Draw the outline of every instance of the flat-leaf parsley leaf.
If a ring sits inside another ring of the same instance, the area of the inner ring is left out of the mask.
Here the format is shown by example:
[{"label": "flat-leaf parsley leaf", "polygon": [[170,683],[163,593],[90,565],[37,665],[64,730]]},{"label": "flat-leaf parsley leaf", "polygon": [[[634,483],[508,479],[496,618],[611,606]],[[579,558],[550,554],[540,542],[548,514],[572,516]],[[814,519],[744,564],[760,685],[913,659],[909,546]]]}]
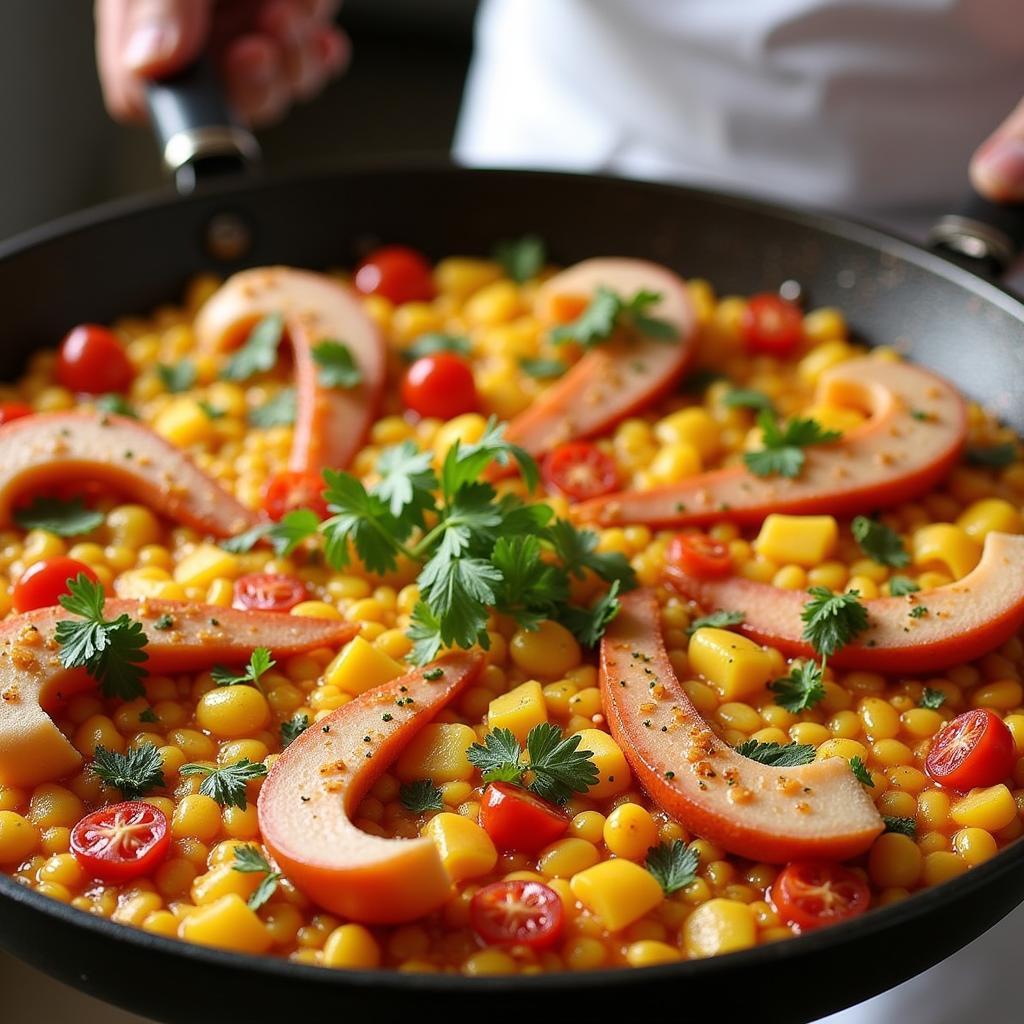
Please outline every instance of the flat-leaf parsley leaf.
[{"label": "flat-leaf parsley leaf", "polygon": [[664,842],[650,849],[645,860],[645,866],[658,882],[665,894],[670,895],[690,885],[696,878],[699,865],[699,854],[697,850],[689,847],[681,840],[677,839],[670,843]]},{"label": "flat-leaf parsley leaf", "polygon": [[318,380],[321,386],[328,388],[352,389],[362,382],[363,375],[349,347],[341,341],[330,339],[320,342],[312,347],[312,355],[318,367]]},{"label": "flat-leaf parsley leaf", "polygon": [[822,669],[814,660],[807,660],[794,665],[788,676],[776,680],[770,684],[770,689],[776,694],[775,703],[790,712],[795,714],[813,707],[827,695],[822,681]]},{"label": "flat-leaf parsley leaf", "polygon": [[809,589],[810,600],[805,604],[800,616],[804,623],[803,638],[809,642],[819,654],[829,657],[866,629],[868,625],[867,611],[859,601],[859,591],[854,589],[841,594],[834,594],[827,588],[818,586]]},{"label": "flat-leaf parsley leaf", "polygon": [[780,475],[787,478],[798,477],[806,459],[805,448],[810,446],[829,443],[841,437],[841,432],[823,429],[819,423],[812,419],[794,419],[789,421],[784,428],[780,428],[773,413],[767,409],[762,409],[756,420],[762,435],[762,449],[745,453],[744,460],[748,470],[758,476]]},{"label": "flat-leaf parsley leaf", "polygon": [[81,498],[75,498],[65,501],[55,497],[36,496],[30,504],[14,511],[14,520],[20,528],[26,530],[39,529],[64,537],[72,537],[88,533],[105,521],[102,511],[86,508]]},{"label": "flat-leaf parsley leaf", "polygon": [[102,744],[95,747],[92,762],[89,766],[89,771],[108,785],[119,790],[124,800],[136,800],[154,788],[164,786],[163,761],[158,749],[153,743],[145,743],[136,748],[129,748],[125,754],[106,749]]},{"label": "flat-leaf parsley leaf", "polygon": [[412,813],[420,814],[430,811],[440,811],[444,808],[441,790],[430,779],[422,779],[403,784],[400,788],[400,799],[403,806]]},{"label": "flat-leaf parsley leaf", "polygon": [[856,516],[851,523],[851,532],[865,555],[869,558],[881,564],[898,568],[909,565],[910,557],[899,534],[881,522],[865,516]]},{"label": "flat-leaf parsley leaf", "polygon": [[218,766],[195,763],[184,764],[179,770],[180,776],[205,775],[200,785],[199,792],[212,798],[223,807],[237,807],[243,810],[247,809],[247,782],[265,776],[268,770],[265,764],[251,762],[247,757],[237,762]]},{"label": "flat-leaf parsley leaf", "polygon": [[812,762],[815,758],[815,747],[810,744],[763,742],[750,739],[735,748],[737,753],[760,763],[774,767],[786,767],[804,765]]}]

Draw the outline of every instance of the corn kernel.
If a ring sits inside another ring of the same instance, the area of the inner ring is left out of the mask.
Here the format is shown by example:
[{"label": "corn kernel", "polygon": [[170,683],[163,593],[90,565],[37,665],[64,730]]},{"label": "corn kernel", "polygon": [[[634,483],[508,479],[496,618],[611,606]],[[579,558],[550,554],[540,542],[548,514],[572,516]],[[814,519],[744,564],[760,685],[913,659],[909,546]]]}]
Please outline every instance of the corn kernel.
[{"label": "corn kernel", "polygon": [[952,821],[961,826],[983,829],[990,832],[997,831],[1007,826],[1017,817],[1018,809],[1011,792],[1003,783],[989,787],[972,790],[954,805],[951,814]]},{"label": "corn kernel", "polygon": [[693,958],[702,958],[748,948],[755,944],[757,932],[755,919],[749,905],[725,898],[714,898],[700,905],[686,920],[683,931],[683,938],[687,954]]}]

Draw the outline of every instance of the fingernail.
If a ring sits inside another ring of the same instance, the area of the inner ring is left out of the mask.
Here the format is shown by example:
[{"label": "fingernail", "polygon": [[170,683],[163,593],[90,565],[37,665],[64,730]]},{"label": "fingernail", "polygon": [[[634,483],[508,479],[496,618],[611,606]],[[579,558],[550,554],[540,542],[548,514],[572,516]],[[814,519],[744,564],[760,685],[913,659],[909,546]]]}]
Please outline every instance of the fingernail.
[{"label": "fingernail", "polygon": [[125,49],[124,58],[127,64],[134,69],[140,70],[171,55],[177,43],[177,26],[171,23],[153,21],[141,23],[132,31]]},{"label": "fingernail", "polygon": [[976,177],[980,179],[986,190],[992,197],[1002,200],[1024,200],[1024,139],[1011,137],[998,140],[978,154],[974,170]]}]

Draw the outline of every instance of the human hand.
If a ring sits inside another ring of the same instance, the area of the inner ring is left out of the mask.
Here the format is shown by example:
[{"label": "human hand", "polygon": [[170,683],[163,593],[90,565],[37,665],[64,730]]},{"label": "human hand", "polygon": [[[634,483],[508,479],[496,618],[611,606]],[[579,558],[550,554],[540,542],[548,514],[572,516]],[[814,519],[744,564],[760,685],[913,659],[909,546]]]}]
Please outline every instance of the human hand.
[{"label": "human hand", "polygon": [[1024,99],[1014,110],[975,152],[970,163],[970,178],[975,189],[984,197],[996,202],[1024,202]]},{"label": "human hand", "polygon": [[190,64],[203,50],[209,50],[220,69],[231,107],[244,122],[257,126],[279,119],[293,102],[312,98],[348,64],[350,46],[346,35],[331,23],[341,0],[95,0],[97,62],[105,103],[112,116],[123,122],[145,121],[144,85],[147,80],[166,76]]}]

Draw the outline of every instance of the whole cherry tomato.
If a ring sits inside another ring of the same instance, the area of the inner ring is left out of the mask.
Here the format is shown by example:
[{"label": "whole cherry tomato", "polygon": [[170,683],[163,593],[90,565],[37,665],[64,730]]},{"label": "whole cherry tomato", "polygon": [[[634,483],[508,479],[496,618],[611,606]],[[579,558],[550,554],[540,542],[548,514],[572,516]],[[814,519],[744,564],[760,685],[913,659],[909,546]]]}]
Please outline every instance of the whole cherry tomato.
[{"label": "whole cherry tomato", "polygon": [[543,476],[548,487],[574,500],[583,500],[600,497],[618,489],[620,484],[619,474],[614,459],[589,441],[574,441],[559,445],[546,456],[543,463]]},{"label": "whole cherry tomato", "polygon": [[459,356],[449,352],[438,352],[420,358],[409,367],[403,380],[401,392],[404,405],[422,417],[446,419],[462,414],[476,411],[480,407],[472,371],[467,362]]},{"label": "whole cherry tomato", "polygon": [[67,581],[83,574],[94,582],[99,582],[96,573],[85,563],[66,556],[59,556],[36,562],[24,571],[14,585],[12,593],[12,603],[15,611],[20,612],[56,605],[60,596],[68,594]]},{"label": "whole cherry tomato", "polygon": [[419,301],[428,301],[434,298],[435,292],[431,268],[424,256],[415,250],[401,245],[387,245],[379,248],[370,253],[358,267],[354,279],[355,288],[364,294],[378,294],[397,304]]},{"label": "whole cherry tomato", "polygon": [[480,823],[499,849],[532,852],[539,850],[560,838],[569,828],[569,819],[559,808],[517,786],[495,781],[486,787],[481,803]]},{"label": "whole cherry tomato", "polygon": [[1012,733],[1000,717],[988,709],[978,708],[961,714],[946,724],[935,736],[925,762],[926,773],[936,782],[950,788],[965,791],[975,787],[988,787],[1004,780],[1012,773],[1016,758],[1015,745]]},{"label": "whole cherry tomato", "polygon": [[752,296],[748,301],[740,322],[740,333],[747,348],[751,353],[785,357],[791,355],[801,342],[803,330],[803,316],[799,306],[774,293],[763,293]]},{"label": "whole cherry tomato", "polygon": [[135,371],[119,339],[109,329],[93,324],[83,324],[75,327],[63,338],[56,364],[56,375],[59,383],[73,392],[94,394],[126,391],[135,376]]},{"label": "whole cherry tomato", "polygon": [[325,483],[319,474],[309,472],[288,470],[277,473],[268,482],[264,492],[263,509],[272,520],[279,521],[287,512],[302,508],[312,509],[321,520],[328,516],[327,505],[322,495]]},{"label": "whole cherry tomato", "polygon": [[304,583],[290,576],[270,573],[253,573],[238,578],[234,585],[233,607],[245,610],[258,610],[278,612],[287,612],[292,608],[308,599],[308,592]]},{"label": "whole cherry tomato", "polygon": [[550,887],[535,881],[514,880],[495,882],[483,887],[472,898],[470,906],[470,922],[473,929],[485,943],[499,945],[524,945],[538,950],[548,948],[558,941],[563,931],[564,917],[561,899]]},{"label": "whole cherry tomato", "polygon": [[70,841],[72,854],[92,877],[112,882],[121,882],[147,875],[167,857],[171,838],[167,818],[161,810],[149,804],[138,801],[129,801],[101,808],[85,816],[73,828]]},{"label": "whole cherry tomato", "polygon": [[826,862],[796,862],[788,865],[780,872],[771,888],[771,899],[780,917],[788,923],[799,927],[801,931],[811,930],[858,916],[868,909],[870,902],[870,893],[867,883],[859,874],[838,864]]},{"label": "whole cherry tomato", "polygon": [[723,543],[715,540],[703,533],[680,533],[673,537],[668,548],[667,559],[670,564],[676,566],[689,575],[702,579],[713,579],[727,577],[732,571],[732,562],[728,547]]}]

